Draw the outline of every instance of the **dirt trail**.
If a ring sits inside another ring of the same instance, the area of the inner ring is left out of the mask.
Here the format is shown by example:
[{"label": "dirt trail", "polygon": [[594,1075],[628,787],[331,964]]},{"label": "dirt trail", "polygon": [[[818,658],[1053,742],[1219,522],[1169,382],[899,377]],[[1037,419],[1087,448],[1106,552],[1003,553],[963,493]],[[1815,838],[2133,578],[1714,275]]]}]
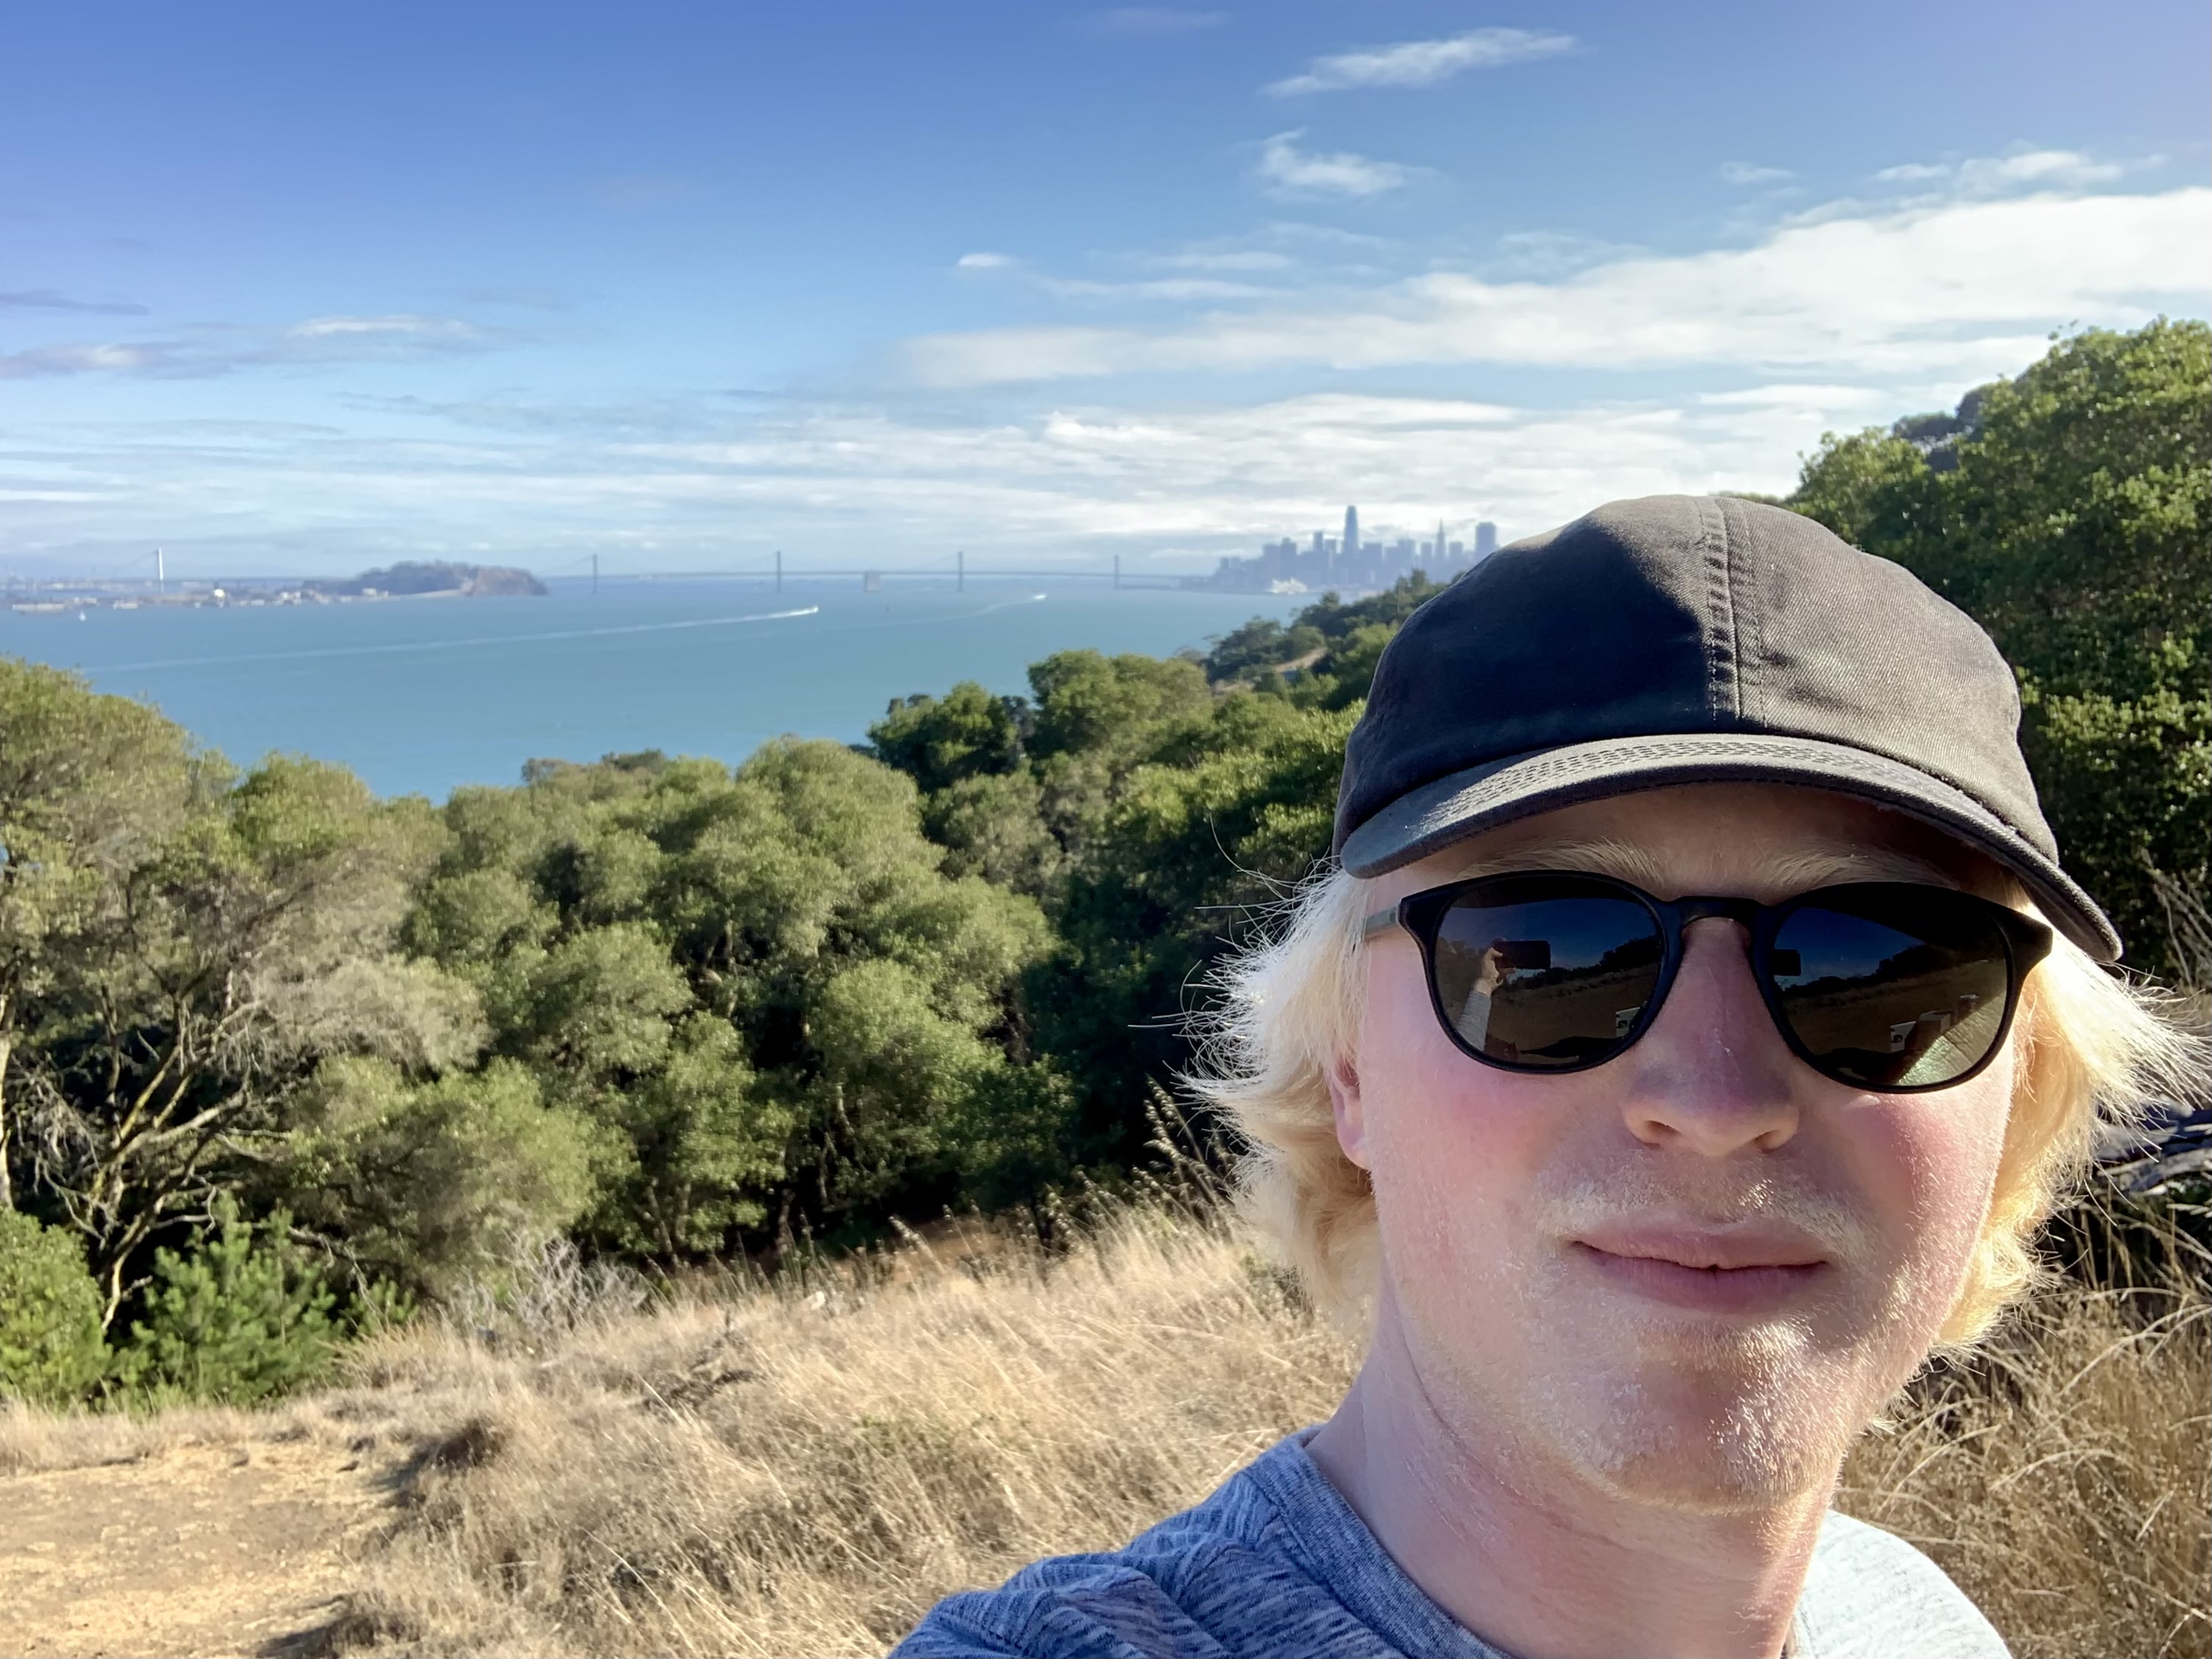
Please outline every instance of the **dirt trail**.
[{"label": "dirt trail", "polygon": [[128,1462],[0,1477],[0,1653],[24,1656],[302,1654],[314,1650],[351,1580],[350,1567],[392,1513],[393,1466],[315,1439],[173,1447]]}]

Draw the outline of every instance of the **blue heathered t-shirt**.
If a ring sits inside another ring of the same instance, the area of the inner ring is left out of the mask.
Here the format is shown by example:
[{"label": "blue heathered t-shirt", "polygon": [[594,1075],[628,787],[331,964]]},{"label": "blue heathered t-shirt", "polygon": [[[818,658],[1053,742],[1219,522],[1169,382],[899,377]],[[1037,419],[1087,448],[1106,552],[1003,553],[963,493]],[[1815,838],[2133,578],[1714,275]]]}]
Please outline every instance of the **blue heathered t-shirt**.
[{"label": "blue heathered t-shirt", "polygon": [[[1158,1523],[1121,1551],[1048,1559],[1024,1569],[997,1590],[957,1593],[938,1604],[894,1652],[894,1659],[938,1659],[941,1656],[1454,1656],[1460,1659],[1510,1659],[1443,1610],[1405,1575],[1305,1451],[1310,1428],[1280,1442],[1195,1507]],[[1943,1572],[1909,1544],[1868,1524],[1832,1512],[1826,1518],[1786,1650],[1796,1659],[2009,1659],[2003,1639]]]}]

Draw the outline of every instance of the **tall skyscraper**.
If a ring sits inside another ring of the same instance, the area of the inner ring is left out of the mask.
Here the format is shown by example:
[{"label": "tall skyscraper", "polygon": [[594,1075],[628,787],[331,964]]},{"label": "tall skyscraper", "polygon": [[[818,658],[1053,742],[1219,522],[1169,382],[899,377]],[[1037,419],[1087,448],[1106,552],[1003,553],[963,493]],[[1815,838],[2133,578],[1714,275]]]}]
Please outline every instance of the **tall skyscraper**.
[{"label": "tall skyscraper", "polygon": [[1486,557],[1496,550],[1498,544],[1497,526],[1493,522],[1479,522],[1476,527],[1474,544],[1474,557],[1479,560]]},{"label": "tall skyscraper", "polygon": [[1361,545],[1358,514],[1355,506],[1347,506],[1345,512],[1342,539],[1340,544],[1344,555],[1348,557],[1356,556]]}]

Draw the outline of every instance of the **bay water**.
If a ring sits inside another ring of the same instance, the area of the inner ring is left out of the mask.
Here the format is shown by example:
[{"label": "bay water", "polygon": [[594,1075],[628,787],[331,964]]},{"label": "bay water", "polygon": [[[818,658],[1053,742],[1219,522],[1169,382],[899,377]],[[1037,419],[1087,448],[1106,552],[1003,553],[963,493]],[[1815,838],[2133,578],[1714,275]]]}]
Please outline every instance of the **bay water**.
[{"label": "bay water", "polygon": [[994,693],[1024,693],[1026,665],[1054,651],[1075,647],[1162,655],[1204,642],[1259,613],[1285,618],[1307,599],[1174,590],[1115,590],[1098,582],[898,585],[866,593],[857,580],[783,586],[705,580],[554,584],[548,598],[399,599],[331,605],[107,608],[33,616],[0,610],[0,653],[81,671],[96,689],[149,700],[205,743],[244,764],[283,750],[346,764],[381,794],[420,793],[438,800],[462,783],[513,783],[529,758],[592,759],[647,748],[736,762],[780,733],[858,742],[893,698],[975,679]]}]

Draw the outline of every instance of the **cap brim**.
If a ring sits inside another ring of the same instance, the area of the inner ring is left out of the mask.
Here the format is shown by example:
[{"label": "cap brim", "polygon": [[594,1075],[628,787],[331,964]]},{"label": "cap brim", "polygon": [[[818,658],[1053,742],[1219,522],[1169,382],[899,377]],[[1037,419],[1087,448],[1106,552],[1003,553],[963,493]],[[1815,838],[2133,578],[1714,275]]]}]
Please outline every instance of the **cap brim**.
[{"label": "cap brim", "polygon": [[1572,803],[1685,783],[1715,781],[1770,782],[1819,787],[1856,796],[1911,815],[1966,842],[2019,877],[2051,923],[2099,962],[2117,961],[2122,941],[2099,907],[2053,860],[1967,794],[1916,769],[1871,752],[1814,739],[1750,732],[1609,738],[1512,757],[1444,776],[1401,796],[1351,831],[1340,852],[1341,865],[1356,877],[1378,876],[1491,828]]}]

